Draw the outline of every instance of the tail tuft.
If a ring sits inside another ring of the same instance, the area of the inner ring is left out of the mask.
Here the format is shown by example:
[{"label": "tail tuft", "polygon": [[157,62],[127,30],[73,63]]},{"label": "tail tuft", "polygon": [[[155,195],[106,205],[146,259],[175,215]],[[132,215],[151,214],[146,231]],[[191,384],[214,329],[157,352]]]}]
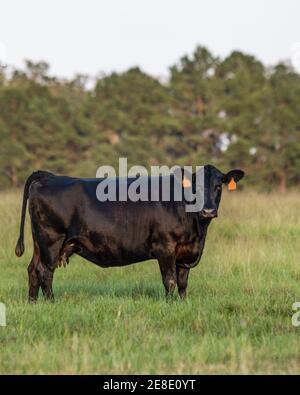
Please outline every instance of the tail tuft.
[{"label": "tail tuft", "polygon": [[17,257],[21,257],[23,255],[24,251],[25,247],[24,249],[24,244],[23,239],[19,238],[15,249],[15,253]]}]

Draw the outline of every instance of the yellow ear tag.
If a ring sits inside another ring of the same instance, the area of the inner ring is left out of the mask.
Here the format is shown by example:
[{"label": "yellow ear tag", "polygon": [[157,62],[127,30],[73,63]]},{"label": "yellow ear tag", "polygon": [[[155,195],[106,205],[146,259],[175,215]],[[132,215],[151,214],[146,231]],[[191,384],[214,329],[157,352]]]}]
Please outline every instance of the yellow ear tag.
[{"label": "yellow ear tag", "polygon": [[236,181],[235,183],[233,176],[228,184],[228,189],[229,191],[234,190],[236,190]]},{"label": "yellow ear tag", "polygon": [[191,187],[191,182],[188,178],[184,176],[182,182],[182,184],[184,188]]}]

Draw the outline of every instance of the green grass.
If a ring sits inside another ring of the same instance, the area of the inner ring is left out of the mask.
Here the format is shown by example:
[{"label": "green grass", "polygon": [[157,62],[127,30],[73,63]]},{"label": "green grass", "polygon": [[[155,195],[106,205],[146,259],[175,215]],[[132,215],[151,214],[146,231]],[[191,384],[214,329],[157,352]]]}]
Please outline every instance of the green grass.
[{"label": "green grass", "polygon": [[7,327],[0,327],[0,373],[171,373],[300,373],[300,329],[291,325],[292,303],[300,300],[300,195],[294,192],[282,196],[233,193],[224,193],[220,214],[210,227],[203,257],[199,266],[191,271],[187,301],[176,300],[166,304],[157,262],[151,261],[122,268],[102,269],[78,257],[73,257],[68,267],[56,270],[54,282],[55,304],[48,303],[41,298],[35,306],[27,304],[27,268],[32,252],[28,215],[27,222],[25,255],[18,260],[13,253],[18,234],[21,197],[19,192],[0,193],[0,301],[7,306]]}]

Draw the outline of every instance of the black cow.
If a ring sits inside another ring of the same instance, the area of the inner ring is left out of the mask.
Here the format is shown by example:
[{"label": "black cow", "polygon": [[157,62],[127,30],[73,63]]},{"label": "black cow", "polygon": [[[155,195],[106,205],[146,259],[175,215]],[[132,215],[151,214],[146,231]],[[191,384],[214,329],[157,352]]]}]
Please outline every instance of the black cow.
[{"label": "black cow", "polygon": [[[96,189],[100,180],[57,176],[48,172],[40,171],[35,172],[27,179],[24,190],[19,238],[14,252],[19,257],[24,253],[24,228],[27,200],[28,199],[34,250],[32,260],[28,267],[29,283],[29,301],[36,301],[40,286],[46,299],[53,299],[52,283],[54,271],[59,265],[68,263],[69,257],[75,253],[102,267],[122,266],[154,258],[158,260],[163,282],[167,296],[172,295],[177,284],[180,297],[185,298],[190,268],[196,266],[200,260],[203,250],[208,227],[212,219],[216,217],[221,197],[222,184],[227,184],[233,179],[237,182],[244,177],[243,170],[233,170],[225,174],[211,165],[204,165],[204,208],[199,212],[185,212],[185,201],[143,201],[131,202],[115,201],[99,202],[96,196]],[[127,178],[125,182],[129,185],[132,179]]]}]

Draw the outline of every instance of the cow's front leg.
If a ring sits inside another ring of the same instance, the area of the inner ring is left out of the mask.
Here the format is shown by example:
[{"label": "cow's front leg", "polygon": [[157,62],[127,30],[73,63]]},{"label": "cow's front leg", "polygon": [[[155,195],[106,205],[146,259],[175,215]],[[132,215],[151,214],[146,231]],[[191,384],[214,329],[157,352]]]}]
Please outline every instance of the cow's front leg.
[{"label": "cow's front leg", "polygon": [[189,268],[177,267],[179,266],[176,267],[177,279],[178,291],[181,299],[184,299],[186,296],[186,291],[188,283],[188,278],[190,270]]},{"label": "cow's front leg", "polygon": [[174,257],[172,256],[168,256],[170,257],[161,257],[159,260],[159,264],[163,282],[166,292],[166,296],[168,300],[173,294],[176,287],[177,282],[176,279],[176,262]]}]

